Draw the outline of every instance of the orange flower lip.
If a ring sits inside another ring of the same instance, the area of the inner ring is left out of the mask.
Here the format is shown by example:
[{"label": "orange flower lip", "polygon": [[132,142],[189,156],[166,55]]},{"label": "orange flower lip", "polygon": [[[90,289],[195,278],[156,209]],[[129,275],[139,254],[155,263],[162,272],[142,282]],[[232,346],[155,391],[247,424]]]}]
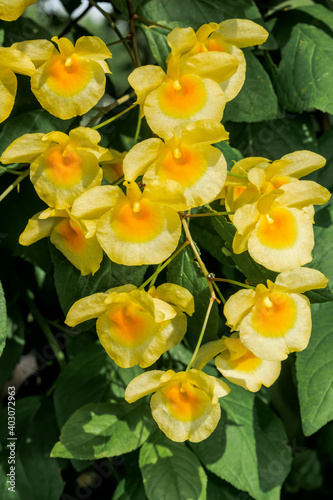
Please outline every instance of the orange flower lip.
[{"label": "orange flower lip", "polygon": [[202,109],[206,103],[207,93],[203,83],[198,76],[187,74],[179,78],[179,88],[175,88],[175,81],[169,78],[167,80],[160,88],[159,93],[159,101],[160,107],[164,114],[179,119],[184,119],[196,113]]},{"label": "orange flower lip", "polygon": [[66,148],[66,150],[58,146],[54,146],[47,152],[46,159],[46,168],[47,174],[53,184],[58,185],[64,188],[69,188],[80,182],[82,174],[82,167],[83,161],[79,154],[74,151],[73,148]]},{"label": "orange flower lip", "polygon": [[276,249],[283,249],[293,245],[297,238],[297,227],[296,222],[292,214],[285,207],[278,207],[273,209],[267,214],[261,215],[258,227],[257,236],[261,244]]},{"label": "orange flower lip", "polygon": [[192,421],[200,417],[205,411],[206,405],[210,400],[207,394],[190,383],[186,382],[182,383],[177,381],[166,385],[166,387],[161,389],[161,391],[166,399],[166,405],[170,413],[173,417],[185,422]]},{"label": "orange flower lip", "polygon": [[47,82],[48,87],[55,93],[67,97],[75,95],[81,92],[88,84],[92,76],[92,72],[88,61],[85,61],[74,53],[70,57],[66,58],[60,55],[56,55],[47,63],[46,74],[48,75]]},{"label": "orange flower lip", "polygon": [[194,184],[203,174],[206,166],[206,162],[202,155],[198,152],[185,145],[181,145],[180,148],[181,154],[181,158],[175,158],[173,152],[169,151],[163,156],[159,162],[159,168],[158,170],[159,176],[162,180],[169,179],[174,180],[186,186]]},{"label": "orange flower lip", "polygon": [[293,299],[285,293],[276,292],[272,292],[265,298],[259,301],[254,310],[252,318],[252,327],[260,334],[267,337],[283,337],[295,324],[297,313],[297,307]]},{"label": "orange flower lip", "polygon": [[133,348],[143,343],[151,334],[151,325],[149,325],[149,318],[152,322],[153,319],[148,312],[138,307],[136,307],[132,304],[122,304],[120,305],[116,305],[109,311],[107,315],[110,322],[110,334],[116,338],[117,342],[127,347]]},{"label": "orange flower lip", "polygon": [[84,236],[82,230],[78,224],[68,219],[64,219],[55,227],[55,231],[63,237],[65,246],[71,251],[75,253],[82,253],[85,248],[86,241]]},{"label": "orange flower lip", "polygon": [[134,211],[130,200],[126,200],[118,207],[112,211],[111,218],[111,226],[117,237],[123,241],[140,243],[149,241],[153,239],[161,232],[163,225],[163,219],[157,211],[148,200],[144,199],[140,200],[140,208],[138,211]]}]

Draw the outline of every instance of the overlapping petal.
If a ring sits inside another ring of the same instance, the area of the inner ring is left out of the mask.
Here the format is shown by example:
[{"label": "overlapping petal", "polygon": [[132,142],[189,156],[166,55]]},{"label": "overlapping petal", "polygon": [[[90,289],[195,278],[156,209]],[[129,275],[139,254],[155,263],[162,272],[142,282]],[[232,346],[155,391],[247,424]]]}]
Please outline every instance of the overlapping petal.
[{"label": "overlapping petal", "polygon": [[14,103],[17,90],[17,80],[15,73],[31,76],[35,73],[35,68],[29,57],[22,52],[12,47],[0,47],[0,96],[1,100],[0,117],[0,124],[8,117],[12,110]]},{"label": "overlapping petal", "polygon": [[82,275],[93,274],[98,270],[103,257],[103,253],[101,247],[94,234],[94,224],[85,225],[84,221],[80,221],[72,217],[68,211],[62,210],[53,210],[51,209],[37,214],[30,219],[25,229],[19,239],[20,244],[27,246],[45,237],[49,236],[51,241],[77,269],[79,269]]},{"label": "overlapping petal", "polygon": [[68,119],[78,115],[82,115],[91,109],[103,95],[105,90],[105,74],[110,72],[105,60],[112,57],[107,47],[97,36],[85,36],[77,40],[75,46],[66,38],[53,37],[52,41],[58,45],[58,51],[52,43],[44,40],[35,40],[15,43],[15,47],[30,55],[36,66],[37,70],[31,80],[31,89],[42,106],[52,114],[62,119]]},{"label": "overlapping petal", "polygon": [[220,380],[195,369],[185,372],[176,373],[171,370],[165,372],[156,370],[144,373],[131,381],[125,392],[125,399],[129,402],[133,402],[147,394],[154,392],[150,403],[153,417],[166,436],[176,442],[182,442],[188,439],[193,442],[199,442],[207,438],[215,430],[221,415],[221,410],[217,399],[228,394],[230,390],[228,386]]}]

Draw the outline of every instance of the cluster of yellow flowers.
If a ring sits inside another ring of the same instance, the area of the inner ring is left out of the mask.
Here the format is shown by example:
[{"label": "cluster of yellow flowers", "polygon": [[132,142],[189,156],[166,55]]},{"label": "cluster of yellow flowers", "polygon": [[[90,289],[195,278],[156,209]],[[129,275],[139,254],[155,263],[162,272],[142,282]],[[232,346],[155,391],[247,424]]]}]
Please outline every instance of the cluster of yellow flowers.
[{"label": "cluster of yellow flowers", "polygon": [[[300,267],[312,260],[314,204],[323,204],[329,200],[329,192],[314,182],[298,179],[324,165],[324,158],[309,151],[294,152],[272,163],[264,158],[246,158],[235,164],[228,174],[224,155],[211,144],[229,139],[221,122],[225,104],[239,93],[245,80],[246,64],[241,48],[263,43],[269,35],[262,27],[248,20],[234,19],[217,23],[203,24],[196,33],[192,28],[176,28],[166,37],[171,51],[166,61],[167,71],[152,65],[135,68],[129,77],[142,113],[155,136],[136,145],[125,155],[99,146],[101,137],[97,131],[86,127],[75,128],[67,134],[60,132],[26,134],[14,141],[3,153],[0,159],[3,164],[30,162],[30,177],[37,193],[49,208],[33,216],[20,238],[21,244],[28,245],[48,235],[52,242],[84,275],[98,271],[104,251],[112,261],[125,265],[161,264],[176,250],[181,233],[181,213],[220,198],[237,230],[232,249],[237,254],[248,250],[253,259],[267,268],[280,273],[275,281],[239,291],[230,297],[223,308],[227,323],[235,334],[201,346],[193,366],[182,372],[153,370],[142,373],[128,385],[124,398],[130,403],[152,392],[151,407],[153,416],[162,431],[173,441],[201,441],[212,433],[219,421],[221,412],[218,399],[231,391],[221,379],[205,374],[201,369],[216,355],[216,367],[225,378],[251,391],[258,391],[262,385],[269,386],[278,378],[281,362],[290,353],[307,347],[311,331],[310,301],[302,294],[307,290],[325,287],[328,280],[318,270]],[[97,334],[108,355],[121,367],[149,367],[165,352],[181,342],[186,332],[188,316],[194,313],[194,299],[187,289],[172,283],[165,283],[147,290],[128,284],[80,299],[69,310],[66,321],[70,327],[92,318],[97,318]],[[31,90],[42,106],[55,116],[65,119],[86,113],[103,95],[110,51],[98,37],[81,37],[74,45],[66,38],[20,42],[9,48],[0,48],[3,107],[1,119],[5,119],[11,111],[16,93],[16,72],[31,76]],[[124,171],[126,194],[116,185],[102,185],[103,166],[121,163]],[[0,15],[6,20],[2,10],[4,2],[0,2]]]}]

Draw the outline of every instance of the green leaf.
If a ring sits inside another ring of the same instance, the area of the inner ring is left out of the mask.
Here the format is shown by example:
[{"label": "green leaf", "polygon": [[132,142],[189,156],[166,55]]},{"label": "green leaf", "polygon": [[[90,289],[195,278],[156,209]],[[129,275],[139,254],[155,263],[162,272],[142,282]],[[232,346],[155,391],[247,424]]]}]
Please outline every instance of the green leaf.
[{"label": "green leaf", "polygon": [[306,437],[314,433],[329,421],[333,419],[333,344],[332,340],[333,330],[332,305],[329,303],[317,305],[312,306],[312,320],[313,324],[312,333],[308,347],[303,351],[297,354],[296,365],[299,397],[303,431]]},{"label": "green leaf", "polygon": [[94,344],[88,346],[69,363],[61,373],[56,382],[54,396],[54,400],[56,415],[60,428],[74,412],[83,405],[87,403],[99,402],[107,391],[109,382],[106,376],[107,362],[108,356],[100,344]]},{"label": "green leaf", "polygon": [[288,110],[300,112],[314,108],[331,113],[333,112],[333,88],[331,84],[333,76],[333,42],[332,37],[317,27],[303,24],[298,24],[292,28],[291,36],[287,44],[282,48],[282,57],[280,65],[278,69],[279,81],[282,91],[280,95],[281,102]]},{"label": "green leaf", "polygon": [[216,2],[212,0],[177,0],[170,0],[166,2],[163,0],[138,0],[136,12],[141,17],[163,24],[163,21],[182,21],[186,22],[186,26],[191,26],[196,30],[200,25],[214,21],[218,23],[228,18],[245,18],[262,22],[260,13],[253,0],[239,0],[236,2]]},{"label": "green leaf", "polygon": [[229,171],[230,170],[234,164],[236,162],[243,158],[241,152],[237,149],[233,147],[231,147],[229,143],[225,141],[221,141],[220,143],[217,143],[213,145],[218,148],[223,154],[227,163],[227,167]]},{"label": "green leaf", "polygon": [[20,308],[17,303],[8,304],[7,316],[7,332],[6,345],[0,359],[0,386],[2,386],[10,379],[16,365],[19,361],[25,344],[25,330],[26,326]]},{"label": "green leaf", "polygon": [[232,390],[230,394],[222,400],[222,416],[217,428],[214,432],[206,441],[196,444],[191,444],[191,447],[208,470],[232,484],[235,488],[249,492],[252,497],[257,500],[278,500],[280,488],[290,469],[291,461],[291,451],[287,445],[287,437],[282,423],[272,410],[253,394],[228,382]]},{"label": "green leaf", "polygon": [[294,460],[291,471],[286,483],[286,490],[288,491],[295,492],[301,490],[312,491],[317,490],[322,486],[323,480],[321,465],[316,451],[311,449],[307,449],[297,455]]},{"label": "green leaf", "polygon": [[316,151],[317,147],[317,140],[315,127],[316,123],[311,115],[304,114],[300,116],[295,114],[289,114],[285,118],[257,123],[237,123],[229,122],[225,124],[226,128],[230,133],[230,143],[232,147],[237,147],[244,156],[256,156],[265,157],[271,160],[279,159],[283,156],[293,151],[306,149]]},{"label": "green leaf", "polygon": [[21,17],[17,20],[9,23],[1,21],[0,25],[0,29],[4,29],[5,34],[3,44],[3,46],[10,46],[14,43],[28,40],[43,39],[50,39],[52,35],[51,35],[49,31],[39,24],[32,19],[25,17]]},{"label": "green leaf", "polygon": [[206,488],[207,478],[205,472],[196,456],[188,449],[184,443],[177,443],[166,438],[160,431],[156,431],[143,446],[140,452],[139,463],[148,500],[206,500]]},{"label": "green leaf", "polygon": [[[96,459],[117,456],[127,453],[136,449],[144,443],[148,437],[150,433],[152,422],[150,412],[145,401],[141,401],[135,404],[121,403],[114,404],[110,403],[94,403],[88,404],[78,409],[69,419],[64,426],[61,431],[60,441],[65,449],[64,455],[67,457],[69,452],[73,458],[80,459]],[[53,457],[59,450],[59,446],[52,450]]]},{"label": "green leaf", "polygon": [[7,325],[7,321],[6,302],[4,294],[4,293],[1,282],[0,283],[0,355],[1,355],[4,349],[6,343]]},{"label": "green leaf", "polygon": [[[259,61],[249,49],[244,49],[244,53],[247,65],[245,82],[241,91],[233,100],[226,104],[223,122],[230,120],[236,122],[259,122],[265,120],[270,120],[279,117],[278,106],[278,100],[269,77],[267,73]],[[260,92],[257,91],[260,87]]]},{"label": "green leaf", "polygon": [[[192,293],[195,303],[195,313],[190,317],[188,317],[188,331],[186,337],[193,349],[197,342],[201,329],[207,310],[210,298],[210,293],[207,281],[194,258],[193,252],[188,245],[179,255],[172,260],[167,269],[167,277],[168,281],[177,284],[186,288]],[[218,308],[215,301],[212,308],[206,330],[206,336],[207,340],[213,340],[217,338],[218,324]]]},{"label": "green leaf", "polygon": [[52,244],[50,247],[51,255],[55,270],[55,284],[61,306],[65,314],[66,314],[73,303],[83,297],[99,292],[105,292],[107,289],[130,283],[138,286],[142,284],[144,276],[147,266],[124,266],[112,262],[105,256],[98,271],[93,276],[90,274],[86,276],[82,276],[79,270],[74,267]]},{"label": "green leaf", "polygon": [[232,485],[221,479],[214,474],[208,473],[207,494],[207,500],[251,500],[251,498],[246,492],[241,492],[233,487]]},{"label": "green leaf", "polygon": [[[10,491],[6,490],[1,498],[4,500],[12,500],[12,498],[19,500],[59,500],[65,483],[61,480],[59,463],[55,460],[51,460],[49,456],[51,448],[58,435],[58,430],[54,414],[54,409],[51,400],[45,399],[37,411],[31,406],[31,417],[27,413],[24,428],[24,432],[16,442],[15,483],[15,495]],[[17,407],[17,417],[19,414],[19,404]],[[7,472],[8,463],[4,468]]]}]

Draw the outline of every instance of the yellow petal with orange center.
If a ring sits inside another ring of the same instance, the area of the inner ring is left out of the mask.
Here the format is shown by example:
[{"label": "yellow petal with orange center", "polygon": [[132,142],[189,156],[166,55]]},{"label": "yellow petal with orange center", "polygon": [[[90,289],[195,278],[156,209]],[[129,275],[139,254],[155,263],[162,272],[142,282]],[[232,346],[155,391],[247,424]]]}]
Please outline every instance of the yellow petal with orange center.
[{"label": "yellow petal with orange center", "polygon": [[290,330],[294,326],[297,315],[297,306],[290,295],[278,292],[271,292],[268,296],[256,303],[252,316],[252,325],[255,330],[262,335],[269,337],[280,337],[285,335],[286,331]]},{"label": "yellow petal with orange center", "polygon": [[[107,345],[110,341],[112,336],[112,341],[117,343],[124,347],[132,349],[144,343],[152,333],[153,322],[153,318],[150,313],[139,306],[129,303],[123,304],[114,304],[107,313],[102,316],[99,322],[99,326],[98,333],[102,344],[107,350]],[[108,330],[108,335],[105,334]]]},{"label": "yellow petal with orange center", "polygon": [[262,245],[276,249],[282,249],[293,245],[297,238],[297,234],[298,230],[296,221],[291,212],[287,209],[283,207],[278,207],[273,209],[267,214],[262,214],[258,223],[257,236]]},{"label": "yellow petal with orange center", "polygon": [[134,212],[132,203],[126,200],[113,210],[110,222],[113,230],[118,238],[124,241],[141,243],[152,240],[161,230],[163,226],[163,220],[160,214],[148,200],[142,200],[140,203],[140,209]]},{"label": "yellow petal with orange center", "polygon": [[159,390],[164,397],[166,407],[172,417],[183,422],[193,421],[197,419],[205,413],[207,405],[211,403],[209,396],[202,390],[196,387],[189,382],[180,382],[177,381],[169,383],[164,387]]},{"label": "yellow petal with orange center", "polygon": [[45,170],[50,182],[63,188],[67,189],[73,186],[80,181],[82,174],[82,165],[83,161],[81,156],[72,148],[67,148],[65,149],[59,146],[52,146],[47,152],[45,156],[46,161]]},{"label": "yellow petal with orange center", "polygon": [[74,54],[67,58],[67,59],[60,55],[59,56],[55,56],[46,64],[45,71],[48,75],[46,83],[51,91],[58,95],[62,95],[67,97],[75,95],[81,92],[85,88],[92,78],[92,71],[89,61],[86,61]]},{"label": "yellow petal with orange center", "polygon": [[186,118],[198,112],[205,104],[207,97],[207,93],[202,81],[194,75],[187,74],[180,77],[178,86],[176,86],[174,80],[168,78],[164,84],[162,84],[159,90],[158,103],[163,113],[174,118],[181,119]]},{"label": "yellow petal with orange center", "polygon": [[175,157],[172,151],[168,150],[158,161],[158,167],[159,178],[162,180],[170,179],[178,182],[185,186],[189,186],[195,183],[204,173],[207,167],[207,163],[203,155],[196,149],[190,147],[183,144],[179,147],[180,153],[179,157]]}]

